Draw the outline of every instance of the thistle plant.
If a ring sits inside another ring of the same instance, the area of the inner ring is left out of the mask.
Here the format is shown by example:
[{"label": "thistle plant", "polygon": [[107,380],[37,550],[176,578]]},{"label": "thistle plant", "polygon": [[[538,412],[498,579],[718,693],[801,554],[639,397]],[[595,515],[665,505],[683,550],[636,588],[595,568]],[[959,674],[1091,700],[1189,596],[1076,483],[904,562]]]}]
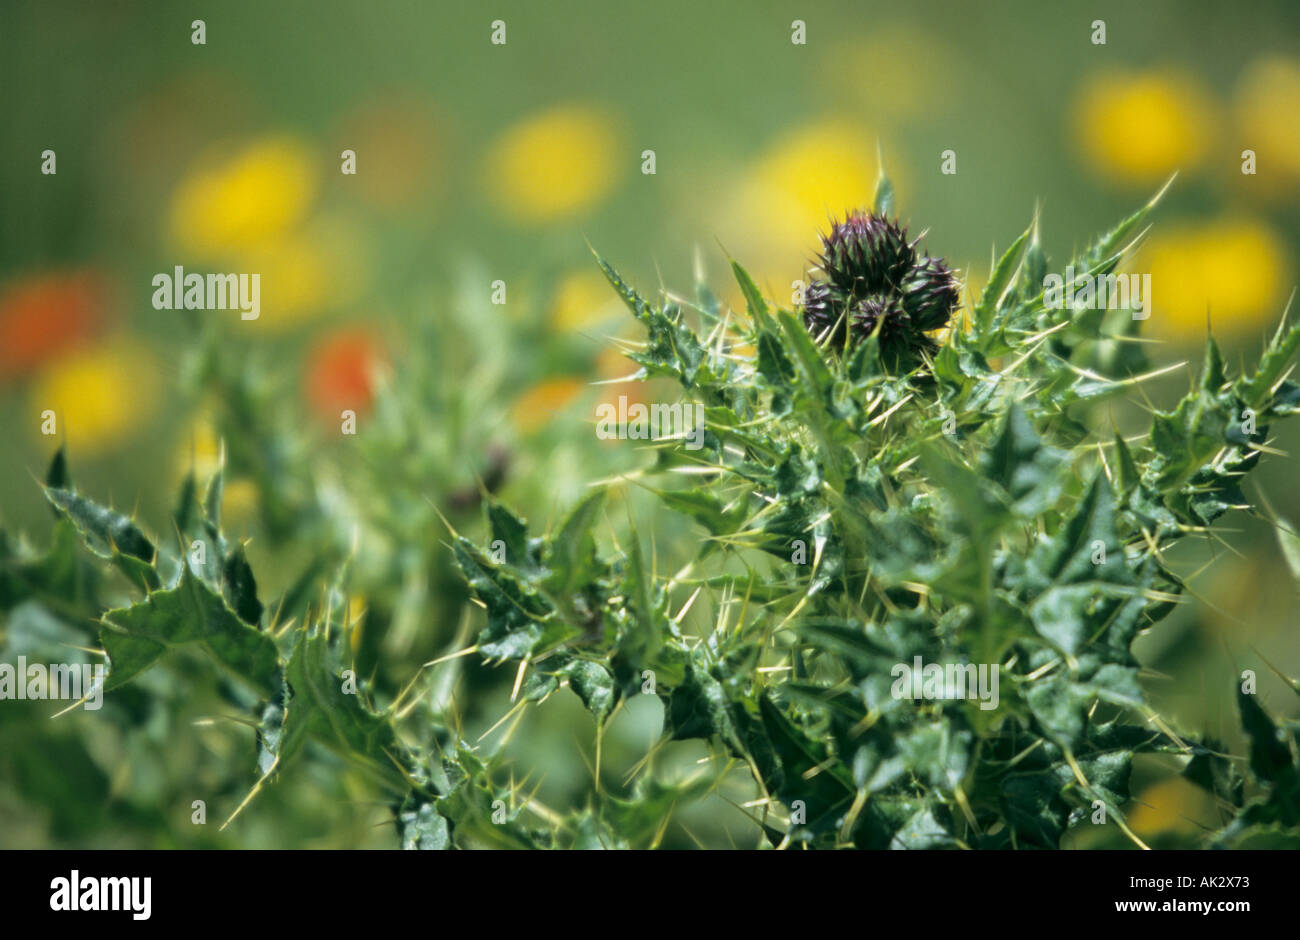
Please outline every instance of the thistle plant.
[{"label": "thistle plant", "polygon": [[[657,490],[662,508],[694,519],[701,537],[698,553],[670,577],[654,571],[636,537],[610,558],[595,551],[598,488],[559,529],[539,539],[502,506],[490,509],[491,536],[510,547],[503,562],[460,538],[457,556],[487,614],[477,651],[518,665],[529,698],[566,684],[602,719],[654,675],[664,707],[664,739],[701,738],[748,769],[756,791],[753,822],[761,845],[870,848],[1057,847],[1072,827],[1103,822],[1142,846],[1126,822],[1132,761],[1141,752],[1177,755],[1187,775],[1220,799],[1226,821],[1209,845],[1296,844],[1300,723],[1274,723],[1248,694],[1239,696],[1256,796],[1243,807],[1242,780],[1214,744],[1179,731],[1148,706],[1131,645],[1180,603],[1183,586],[1164,558],[1171,546],[1247,503],[1239,484],[1266,448],[1268,422],[1297,412],[1300,388],[1286,378],[1300,339],[1300,325],[1280,326],[1255,369],[1230,379],[1212,338],[1197,383],[1171,410],[1154,412],[1149,432],[1129,438],[1087,427],[1096,405],[1126,396],[1155,373],[1142,374],[1131,309],[1108,318],[1043,305],[1046,260],[1033,224],[998,260],[979,299],[942,346],[927,332],[947,324],[957,299],[956,279],[945,263],[919,255],[889,214],[892,189],[883,181],[873,213],[853,211],[828,234],[802,313],[773,309],[739,263],[731,267],[748,306],[741,322],[702,289],[699,303],[644,299],[603,260],[598,262],[648,336],[632,357],[645,377],[671,377],[708,411],[706,446],[698,455],[663,440],[654,470],[667,481],[679,473],[692,485]],[[996,709],[941,694],[921,701],[899,694],[898,666],[919,661],[945,667],[990,666],[1003,677]],[[1071,262],[1080,276],[1106,276],[1128,255],[1159,195]]]},{"label": "thistle plant", "polygon": [[[539,527],[483,490],[481,528],[465,513],[436,522],[475,604],[438,603],[412,588],[411,570],[441,571],[430,513],[412,523],[422,472],[388,472],[411,438],[402,421],[379,422],[365,446],[381,457],[368,498],[340,500],[341,483],[299,452],[268,449],[277,422],[242,417],[230,426],[246,470],[259,479],[282,543],[322,547],[299,580],[267,599],[242,545],[222,528],[222,474],[183,486],[167,540],[76,489],[62,452],[48,471],[44,492],[60,519],[48,553],[0,542],[0,603],[7,612],[32,603],[94,628],[109,662],[108,705],[191,651],[220,677],[221,694],[256,728],[242,797],[229,803],[229,820],[250,813],[305,754],[324,767],[341,760],[390,806],[397,842],[407,847],[655,847],[684,808],[726,790],[755,847],[962,848],[1060,847],[1071,831],[1092,825],[1142,846],[1127,822],[1134,757],[1158,753],[1217,799],[1223,819],[1207,846],[1295,845],[1300,818],[1300,722],[1271,717],[1248,693],[1237,696],[1249,750],[1246,777],[1217,743],[1177,727],[1148,704],[1132,642],[1182,603],[1185,589],[1166,555],[1177,541],[1201,537],[1223,513],[1249,507],[1240,483],[1266,453],[1269,423],[1300,411],[1300,387],[1287,378],[1300,342],[1300,325],[1282,323],[1255,366],[1231,377],[1210,338],[1197,380],[1171,408],[1152,412],[1146,433],[1123,435],[1098,418],[1166,369],[1147,370],[1131,310],[1059,310],[1043,302],[1047,260],[1034,222],[1001,256],[970,310],[960,311],[957,274],[907,240],[883,182],[871,211],[851,211],[828,233],[801,311],[774,308],[739,263],[731,264],[746,310],[730,310],[703,284],[693,300],[643,297],[603,259],[597,262],[646,334],[628,353],[641,378],[670,378],[707,416],[702,449],[670,437],[654,442],[654,462],[593,486],[554,526]],[[586,801],[556,810],[542,804],[503,752],[464,733],[465,661],[505,667],[514,720],[554,696],[574,694],[594,720],[597,757]],[[349,598],[360,582],[414,624],[433,621],[450,652],[400,677],[382,652],[363,670]],[[662,732],[625,780],[605,779],[598,745],[621,710],[643,695],[662,702]],[[1159,195],[1069,262],[1079,278],[1110,275],[1129,254]],[[916,662],[952,674],[997,676],[996,696],[977,698],[898,679]],[[655,757],[673,741],[699,740],[714,758],[691,777],[661,773]],[[214,366],[196,371],[239,410],[255,399],[235,374]],[[389,533],[378,560],[348,549],[346,531],[359,524]],[[379,411],[418,417],[422,393],[394,382]],[[665,543],[655,533],[678,521],[695,535]],[[654,511],[634,517],[632,490],[648,494]]]}]

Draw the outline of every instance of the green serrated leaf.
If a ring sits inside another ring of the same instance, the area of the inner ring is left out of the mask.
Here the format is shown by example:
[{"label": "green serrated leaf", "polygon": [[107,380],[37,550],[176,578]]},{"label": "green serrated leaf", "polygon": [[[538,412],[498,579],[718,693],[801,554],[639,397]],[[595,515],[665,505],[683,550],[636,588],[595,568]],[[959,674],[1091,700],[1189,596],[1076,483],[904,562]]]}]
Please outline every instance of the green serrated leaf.
[{"label": "green serrated leaf", "polygon": [[1265,351],[1253,375],[1238,379],[1238,388],[1247,405],[1257,410],[1266,406],[1273,391],[1300,350],[1300,319],[1288,328],[1281,324]]},{"label": "green serrated leaf", "polygon": [[1035,431],[1020,404],[1012,404],[1001,432],[990,449],[985,452],[982,468],[986,477],[1000,484],[1010,497],[1012,513],[1024,518],[1035,517],[1054,505],[1060,495],[1062,482],[1059,471],[1066,458],[1065,453],[1044,443]]},{"label": "green serrated leaf", "polygon": [[975,305],[972,315],[972,319],[978,332],[982,335],[989,331],[1003,295],[1009,286],[1020,259],[1023,248],[1035,228],[1032,223],[1011,245],[994,266],[979,300]]},{"label": "green serrated leaf", "polygon": [[46,497],[59,513],[74,525],[88,549],[100,557],[112,560],[134,583],[147,590],[157,588],[161,583],[155,568],[156,549],[153,544],[135,524],[132,520],[73,491],[46,486],[44,490]]},{"label": "green serrated leaf", "polygon": [[343,667],[331,647],[325,628],[315,627],[300,630],[284,672],[284,682],[274,711],[269,708],[262,725],[259,767],[264,775],[282,769],[302,748],[309,737],[369,771],[376,779],[401,792],[408,786],[411,767],[408,751],[397,739],[389,716],[372,711],[342,676]]},{"label": "green serrated leaf", "polygon": [[106,611],[99,638],[110,658],[110,669],[105,688],[111,690],[121,686],[153,665],[170,650],[187,646],[200,647],[233,675],[268,695],[278,684],[278,652],[271,638],[242,621],[220,596],[184,566],[179,584],[174,589],[153,591],[144,600],[129,607]]},{"label": "green serrated leaf", "polygon": [[227,601],[241,619],[254,626],[259,625],[264,608],[257,596],[257,588],[254,576],[241,545],[236,547],[224,560],[222,568],[222,590]]},{"label": "green serrated leaf", "polygon": [[873,211],[877,216],[884,217],[893,215],[895,192],[894,186],[890,178],[886,175],[882,160],[878,176],[873,201]]},{"label": "green serrated leaf", "polygon": [[566,670],[569,680],[570,686],[594,717],[598,726],[603,726],[618,700],[618,694],[613,677],[606,668],[590,660],[577,659]]},{"label": "green serrated leaf", "polygon": [[45,486],[54,489],[72,490],[72,483],[67,463],[65,446],[60,445],[52,459],[46,475]]},{"label": "green serrated leaf", "polygon": [[1129,568],[1115,526],[1114,497],[1103,473],[1097,473],[1077,511],[1055,538],[1041,545],[1032,555],[1029,565],[1041,580],[1030,589],[1035,595],[1030,606],[1031,617],[1038,633],[1069,654],[1079,653],[1101,627],[1089,613],[1100,598],[1131,598],[1136,592],[1136,582]]},{"label": "green serrated leaf", "polygon": [[570,513],[551,542],[544,561],[549,572],[545,580],[546,589],[562,599],[571,596],[579,586],[592,580],[598,573],[594,527],[599,518],[605,494],[603,490],[596,489],[584,497]]},{"label": "green serrated leaf", "polygon": [[772,319],[766,302],[748,272],[737,262],[732,259],[731,266],[736,280],[746,301],[748,311],[760,333],[775,336],[779,334],[776,324]]}]

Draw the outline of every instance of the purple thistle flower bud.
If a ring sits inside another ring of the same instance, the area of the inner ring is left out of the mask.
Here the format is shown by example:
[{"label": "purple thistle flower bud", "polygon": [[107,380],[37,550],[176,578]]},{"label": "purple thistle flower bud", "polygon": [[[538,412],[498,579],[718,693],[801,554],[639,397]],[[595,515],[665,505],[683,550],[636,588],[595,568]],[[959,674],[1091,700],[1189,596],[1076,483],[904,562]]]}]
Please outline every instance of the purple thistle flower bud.
[{"label": "purple thistle flower bud", "polygon": [[938,344],[925,333],[945,326],[959,303],[959,283],[952,269],[941,259],[917,255],[914,245],[908,242],[905,230],[894,221],[859,210],[849,213],[842,223],[833,223],[830,234],[822,236],[823,249],[818,259],[823,277],[813,277],[805,291],[803,317],[808,332],[831,349],[846,351],[877,330],[882,351],[892,363],[914,361],[918,352],[934,352]]},{"label": "purple thistle flower bud", "polygon": [[823,249],[818,262],[828,281],[842,290],[860,297],[896,288],[915,261],[915,253],[902,228],[890,220],[860,211],[848,213],[843,223],[833,223],[830,234],[822,237]]},{"label": "purple thistle flower bud", "polygon": [[953,311],[958,306],[960,298],[960,287],[954,272],[943,260],[926,256],[921,259],[909,273],[903,285],[903,303],[911,315],[916,328],[925,331],[935,330],[947,325]]}]

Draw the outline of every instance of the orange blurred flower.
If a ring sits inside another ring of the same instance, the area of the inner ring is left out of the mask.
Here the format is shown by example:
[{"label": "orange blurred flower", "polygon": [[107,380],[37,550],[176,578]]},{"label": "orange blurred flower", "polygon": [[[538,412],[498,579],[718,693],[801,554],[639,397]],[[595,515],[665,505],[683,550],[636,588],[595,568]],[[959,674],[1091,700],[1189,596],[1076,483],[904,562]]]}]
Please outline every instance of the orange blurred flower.
[{"label": "orange blurred flower", "polygon": [[382,343],[375,335],[363,329],[348,328],[335,331],[321,338],[308,352],[304,385],[306,400],[314,412],[327,419],[337,419],[341,411],[349,409],[359,413],[369,409],[373,401],[377,371],[387,363],[387,357]]},{"label": "orange blurred flower", "polygon": [[382,210],[397,212],[418,209],[444,175],[440,141],[440,121],[433,104],[429,100],[396,92],[369,103],[348,115],[337,135],[338,153],[350,148],[356,152],[358,171],[354,176],[335,175],[347,190],[355,188],[363,199]]},{"label": "orange blurred flower", "polygon": [[582,379],[567,376],[543,380],[521,395],[511,407],[510,418],[515,427],[523,433],[531,433],[543,427],[574,401],[582,391],[586,384]]},{"label": "orange blurred flower", "polygon": [[106,303],[103,280],[94,271],[82,270],[62,274],[46,273],[22,278],[7,285],[0,297],[0,378],[28,373],[58,355],[75,347],[94,334],[104,318]]}]

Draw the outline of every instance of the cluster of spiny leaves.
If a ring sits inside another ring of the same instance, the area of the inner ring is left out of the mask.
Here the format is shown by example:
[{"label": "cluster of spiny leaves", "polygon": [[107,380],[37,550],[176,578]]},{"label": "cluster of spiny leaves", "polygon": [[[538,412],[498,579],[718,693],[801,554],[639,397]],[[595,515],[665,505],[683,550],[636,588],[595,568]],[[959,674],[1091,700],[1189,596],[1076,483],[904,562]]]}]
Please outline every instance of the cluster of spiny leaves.
[{"label": "cluster of spiny leaves", "polygon": [[[231,808],[231,820],[310,740],[337,753],[391,800],[403,843],[412,847],[445,847],[451,844],[449,825],[455,824],[461,844],[508,847],[550,846],[551,832],[525,826],[510,788],[494,786],[488,762],[450,728],[426,714],[414,739],[401,725],[401,698],[377,708],[364,678],[356,678],[349,623],[346,566],[333,573],[334,580],[323,593],[314,591],[311,569],[269,607],[263,604],[242,546],[228,541],[221,528],[222,473],[214,475],[201,499],[192,476],[186,479],[173,515],[176,545],[157,544],[131,519],[82,495],[71,482],[62,450],[58,451],[43,490],[60,518],[50,552],[34,556],[5,541],[0,559],[0,603],[6,611],[31,601],[96,612],[98,641],[110,665],[103,686],[109,701],[170,655],[184,648],[204,655],[227,678],[222,693],[257,725],[257,774],[244,802]],[[112,568],[133,586],[134,602],[109,608],[102,599]],[[509,806],[508,817],[491,823],[494,802]]]},{"label": "cluster of spiny leaves", "polygon": [[[1134,755],[1161,752],[1183,758],[1188,778],[1213,791],[1226,815],[1215,845],[1277,844],[1300,823],[1300,724],[1273,722],[1247,694],[1238,703],[1250,742],[1253,801],[1244,806],[1244,781],[1213,744],[1176,731],[1147,705],[1131,643],[1178,604],[1183,587],[1164,559],[1169,546],[1246,503],[1239,482],[1258,460],[1272,421],[1300,410],[1300,387],[1286,379],[1300,340],[1300,325],[1279,328],[1255,369],[1230,380],[1211,338],[1199,379],[1173,409],[1154,412],[1147,435],[1095,435],[1085,423],[1094,406],[1127,395],[1145,378],[1132,311],[1057,310],[1044,303],[1045,259],[1034,224],[1002,255],[968,318],[941,346],[908,341],[921,355],[903,372],[883,347],[884,322],[838,348],[818,317],[771,308],[742,267],[732,263],[749,315],[741,325],[703,288],[697,303],[643,298],[602,260],[602,269],[648,335],[632,356],[646,377],[670,377],[707,410],[705,446],[696,452],[665,439],[656,453],[662,508],[692,518],[702,534],[697,558],[670,578],[650,572],[638,541],[606,558],[596,548],[599,488],[558,529],[538,537],[502,506],[489,508],[494,554],[460,538],[456,554],[487,614],[477,651],[521,664],[525,699],[540,699],[567,683],[601,722],[625,698],[645,693],[647,675],[665,707],[665,739],[703,738],[753,774],[756,830],[772,845],[884,847],[1051,847],[1104,806],[1106,823],[1139,845],[1125,820]],[[894,665],[999,664],[1001,704],[990,712],[967,700],[912,701],[891,695]],[[1154,200],[1071,261],[1078,278],[1109,275],[1131,249]],[[874,218],[887,216],[890,189],[882,185]],[[710,622],[686,614],[691,607],[716,611]],[[881,259],[856,258],[859,270]]]},{"label": "cluster of spiny leaves", "polygon": [[[524,847],[585,845],[581,817],[561,832],[508,779],[495,752],[462,736],[464,724],[488,706],[463,698],[482,694],[463,679],[463,657],[419,668],[430,653],[460,642],[467,592],[442,539],[443,519],[471,526],[482,495],[494,488],[495,421],[478,421],[518,392],[500,385],[533,337],[487,328],[496,311],[475,303],[467,288],[455,308],[461,318],[420,339],[421,354],[404,365],[402,385],[383,388],[359,435],[323,456],[283,390],[253,350],[210,323],[183,368],[185,393],[208,402],[224,443],[223,469],[207,480],[187,474],[161,533],[75,487],[62,449],[47,472],[43,491],[58,519],[49,549],[42,551],[0,529],[0,661],[107,662],[103,710],[49,720],[49,711],[28,709],[5,720],[0,772],[31,805],[47,809],[54,837],[83,845],[107,828],[154,844],[229,845],[217,832],[237,816],[276,815],[285,830],[320,827],[320,799],[300,808],[291,794],[265,806],[272,783],[301,782],[304,762],[333,777],[333,802],[364,785],[368,806],[376,795],[391,805],[400,843],[412,847]],[[180,717],[191,700],[209,705],[216,699],[233,743],[252,752],[172,781],[159,774],[165,754],[228,750]],[[254,572],[244,544],[221,524],[226,479],[253,482],[262,538],[279,557],[275,573]],[[151,781],[110,790],[110,781],[84,743],[108,727]],[[627,807],[627,827],[647,826],[673,792],[651,789],[645,807]],[[207,803],[216,826],[188,827],[194,799]],[[362,834],[371,829],[373,814],[353,810]],[[490,455],[477,483],[475,463]]]},{"label": "cluster of spiny leaves", "polygon": [[[668,577],[635,531],[609,549],[602,510],[618,485],[597,486],[552,530],[540,534],[504,505],[487,500],[485,544],[452,533],[451,551],[485,613],[473,652],[492,663],[511,663],[516,699],[528,706],[567,688],[603,728],[631,696],[653,694],[664,701],[664,740],[701,739],[751,778],[754,844],[869,847],[1052,846],[1104,804],[1108,822],[1123,832],[1133,756],[1156,751],[1188,757],[1185,774],[1220,799],[1226,820],[1213,845],[1255,845],[1281,839],[1300,822],[1300,723],[1274,721],[1247,695],[1239,702],[1251,750],[1249,784],[1214,744],[1177,733],[1146,705],[1130,644],[1178,603],[1182,586],[1163,560],[1169,546],[1246,502],[1239,481],[1258,461],[1270,421],[1300,409],[1300,388],[1285,379],[1300,342],[1300,325],[1278,331],[1255,369],[1230,380],[1211,341],[1199,380],[1172,410],[1154,413],[1149,435],[1097,438],[1086,424],[1092,406],[1128,394],[1144,376],[1130,311],[1052,310],[1042,302],[1046,262],[1032,227],[999,260],[967,320],[945,338],[908,336],[909,361],[886,354],[883,321],[832,351],[799,312],[772,309],[739,264],[732,267],[748,308],[743,323],[703,286],[695,303],[646,300],[600,262],[648,337],[631,355],[646,377],[670,377],[707,410],[704,449],[658,442],[656,501],[700,529],[698,556]],[[424,386],[381,398],[368,492],[352,493],[303,454],[228,357],[201,359],[195,370],[224,403],[232,465],[257,481],[270,539],[315,548],[300,577],[272,599],[262,595],[243,548],[221,528],[222,474],[202,487],[187,477],[163,541],[74,487],[61,453],[49,470],[44,493],[60,518],[48,553],[0,540],[0,610],[39,610],[72,624],[91,623],[109,664],[106,705],[122,697],[134,717],[157,690],[147,678],[186,649],[215,665],[223,695],[257,727],[257,764],[235,816],[300,758],[327,749],[364,774],[390,803],[403,846],[654,846],[675,809],[703,797],[719,780],[663,781],[645,768],[625,791],[596,790],[586,808],[555,814],[503,781],[497,756],[464,741],[450,695],[462,656],[410,674],[394,689],[384,671],[361,667],[347,598],[360,585],[391,608],[367,633],[394,636],[411,618],[460,616],[420,601],[409,573],[438,568],[420,488],[441,463],[412,436],[429,404]],[[998,663],[1001,707],[985,712],[976,701],[902,701],[891,694],[894,664]],[[1150,204],[1072,261],[1079,277],[1111,273],[1130,248]],[[358,524],[387,533],[380,561],[347,551]],[[886,187],[873,215],[889,216]]]}]

